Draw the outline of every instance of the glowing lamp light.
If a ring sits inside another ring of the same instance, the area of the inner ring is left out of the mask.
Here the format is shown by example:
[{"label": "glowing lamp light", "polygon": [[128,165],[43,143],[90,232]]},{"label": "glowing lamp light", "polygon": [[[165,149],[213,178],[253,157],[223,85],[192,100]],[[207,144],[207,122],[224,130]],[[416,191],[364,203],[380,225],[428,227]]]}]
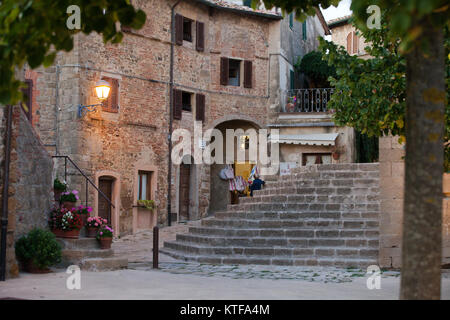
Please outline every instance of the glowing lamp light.
[{"label": "glowing lamp light", "polygon": [[104,80],[101,80],[96,83],[95,88],[98,99],[103,100],[107,99],[110,91],[111,90],[111,86],[108,82]]}]

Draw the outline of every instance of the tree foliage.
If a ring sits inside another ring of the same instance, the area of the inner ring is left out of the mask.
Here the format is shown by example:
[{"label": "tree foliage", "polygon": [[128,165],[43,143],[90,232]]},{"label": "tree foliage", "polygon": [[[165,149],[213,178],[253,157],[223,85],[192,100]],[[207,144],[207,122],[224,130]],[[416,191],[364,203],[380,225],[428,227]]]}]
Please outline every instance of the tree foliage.
[{"label": "tree foliage", "polygon": [[319,51],[312,51],[303,56],[299,62],[295,66],[298,72],[303,73],[311,79],[317,87],[329,87],[329,83],[328,78],[331,76],[335,76],[335,68],[327,63],[323,58],[323,53]]},{"label": "tree foliage", "polygon": [[[73,38],[76,33],[81,32],[88,34],[94,31],[103,35],[103,42],[118,43],[122,40],[123,34],[117,27],[119,23],[135,29],[141,28],[145,22],[146,16],[143,11],[134,9],[129,0],[103,0],[99,1],[79,0],[5,0],[0,2],[0,103],[7,104],[14,104],[23,98],[20,89],[23,85],[15,76],[16,67],[22,67],[26,62],[33,69],[42,65],[47,66],[52,64],[58,51],[71,51],[73,47]],[[67,8],[72,5],[77,5],[81,10],[81,28],[70,30],[65,23],[72,13],[67,13]]]}]

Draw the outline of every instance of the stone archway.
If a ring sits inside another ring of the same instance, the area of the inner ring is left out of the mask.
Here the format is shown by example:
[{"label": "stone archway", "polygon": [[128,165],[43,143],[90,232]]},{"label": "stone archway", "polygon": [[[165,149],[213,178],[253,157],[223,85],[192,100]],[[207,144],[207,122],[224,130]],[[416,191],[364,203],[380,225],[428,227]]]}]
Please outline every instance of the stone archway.
[{"label": "stone archway", "polygon": [[[210,170],[210,196],[209,213],[212,214],[219,211],[225,210],[231,202],[231,196],[229,190],[229,182],[226,180],[222,180],[219,176],[220,171],[227,165],[225,164],[212,164]],[[224,159],[226,159],[226,129],[243,129],[244,132],[249,129],[255,129],[257,130],[262,128],[260,124],[246,116],[237,118],[234,116],[228,116],[228,120],[220,122],[214,122],[218,124],[212,127],[221,131],[224,139],[224,151],[223,149]],[[234,157],[237,158],[237,153],[235,149]],[[248,159],[248,153],[246,149],[246,159]],[[235,146],[236,149],[239,146]]]}]

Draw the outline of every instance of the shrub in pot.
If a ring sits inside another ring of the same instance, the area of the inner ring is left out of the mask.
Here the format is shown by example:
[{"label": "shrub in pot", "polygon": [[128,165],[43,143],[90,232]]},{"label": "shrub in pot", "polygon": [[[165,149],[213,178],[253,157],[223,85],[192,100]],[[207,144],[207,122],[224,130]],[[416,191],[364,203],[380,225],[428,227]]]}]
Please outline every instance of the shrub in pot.
[{"label": "shrub in pot", "polygon": [[102,225],[98,231],[97,236],[97,240],[99,240],[101,249],[110,249],[111,247],[112,239],[114,230],[109,226],[105,224],[103,225]]},{"label": "shrub in pot", "polygon": [[79,199],[77,190],[73,190],[69,192],[65,192],[61,193],[60,200],[61,206],[69,210],[71,210],[76,207],[76,203]]},{"label": "shrub in pot", "polygon": [[67,191],[67,185],[65,182],[61,182],[58,178],[55,178],[53,187],[54,193],[54,199],[55,201],[59,201],[62,193]]},{"label": "shrub in pot", "polygon": [[21,237],[15,244],[15,252],[18,259],[27,271],[33,273],[42,273],[49,272],[48,266],[49,267],[58,263],[61,261],[61,246],[56,239],[54,234],[48,231],[36,228],[35,228],[26,235]]},{"label": "shrub in pot", "polygon": [[97,236],[98,231],[101,227],[102,225],[107,224],[107,220],[100,217],[89,217],[88,216],[86,225],[87,233],[87,237],[94,238]]}]

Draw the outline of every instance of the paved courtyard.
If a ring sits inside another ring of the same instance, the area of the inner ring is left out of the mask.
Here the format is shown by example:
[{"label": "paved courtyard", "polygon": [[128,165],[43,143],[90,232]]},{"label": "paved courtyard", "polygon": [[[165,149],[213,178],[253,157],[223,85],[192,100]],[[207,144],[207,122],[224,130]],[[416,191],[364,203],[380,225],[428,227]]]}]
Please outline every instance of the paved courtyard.
[{"label": "paved courtyard", "polygon": [[[381,271],[381,289],[367,289],[367,271],[357,268],[338,268],[308,267],[216,265],[182,262],[161,254],[159,270],[152,269],[152,232],[141,232],[135,235],[123,237],[114,242],[115,255],[126,256],[129,260],[129,268],[125,270],[102,272],[81,272],[81,290],[69,290],[66,286],[67,277],[71,276],[61,269],[54,269],[54,273],[37,275],[21,273],[19,278],[0,283],[0,298],[8,297],[30,299],[197,299],[201,300],[216,299],[266,299],[270,300],[285,299],[398,299],[401,273],[394,271]],[[165,240],[173,240],[176,233],[187,232],[188,225],[179,225],[163,228],[160,232],[161,246]],[[444,271],[442,283],[442,299],[450,299],[450,273]],[[192,221],[190,225],[198,223]]]}]

